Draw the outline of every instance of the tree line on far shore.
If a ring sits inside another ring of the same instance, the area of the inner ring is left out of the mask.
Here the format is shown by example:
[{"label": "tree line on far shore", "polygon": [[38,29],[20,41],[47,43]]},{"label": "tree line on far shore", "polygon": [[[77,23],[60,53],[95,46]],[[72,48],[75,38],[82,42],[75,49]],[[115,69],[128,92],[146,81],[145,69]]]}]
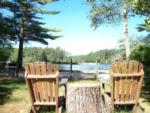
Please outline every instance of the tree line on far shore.
[{"label": "tree line on far shore", "polygon": [[[32,47],[28,48],[24,48],[23,57],[23,63],[24,65],[31,62],[41,61],[45,61],[55,63],[70,63],[71,59],[73,63],[77,63],[84,62],[86,63],[91,62],[96,62],[98,59],[100,63],[111,63],[116,60],[119,59],[124,59],[125,54],[120,50],[118,49],[107,49],[101,50],[94,52],[90,52],[89,54],[85,55],[80,55],[72,56],[67,52],[59,47],[55,48],[47,48],[35,47]],[[17,63],[18,48],[4,48],[0,47],[0,52],[1,56],[0,57],[0,61],[6,62]]]}]

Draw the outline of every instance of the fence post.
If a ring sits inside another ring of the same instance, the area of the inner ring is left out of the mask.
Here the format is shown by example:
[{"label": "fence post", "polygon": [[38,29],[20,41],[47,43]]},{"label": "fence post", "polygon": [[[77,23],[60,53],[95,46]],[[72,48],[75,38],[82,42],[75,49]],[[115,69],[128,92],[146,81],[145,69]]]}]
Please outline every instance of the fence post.
[{"label": "fence post", "polygon": [[72,59],[70,59],[70,72],[72,72]]}]

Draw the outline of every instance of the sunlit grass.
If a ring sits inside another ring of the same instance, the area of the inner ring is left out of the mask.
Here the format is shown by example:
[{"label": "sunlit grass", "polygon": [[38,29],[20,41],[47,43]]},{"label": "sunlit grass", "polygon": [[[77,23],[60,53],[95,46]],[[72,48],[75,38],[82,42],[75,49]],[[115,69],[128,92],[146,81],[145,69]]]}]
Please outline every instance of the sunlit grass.
[{"label": "sunlit grass", "polygon": [[[0,106],[0,113],[26,113],[30,105],[30,102],[27,89],[23,80],[3,80],[5,81],[0,81],[0,88],[3,87],[5,88],[5,92],[2,92],[5,94],[6,98],[0,98],[1,105]],[[1,96],[2,91],[0,94]]]}]

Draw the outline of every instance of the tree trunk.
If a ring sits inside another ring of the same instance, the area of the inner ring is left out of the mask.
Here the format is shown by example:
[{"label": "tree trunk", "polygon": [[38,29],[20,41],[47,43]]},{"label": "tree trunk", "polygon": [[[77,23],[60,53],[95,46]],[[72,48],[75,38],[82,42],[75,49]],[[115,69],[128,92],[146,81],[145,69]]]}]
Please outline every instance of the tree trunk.
[{"label": "tree trunk", "polygon": [[16,76],[18,77],[19,68],[20,70],[22,67],[23,51],[23,43],[24,39],[23,38],[23,29],[22,27],[20,31],[19,41],[19,45],[18,56],[17,63]]},{"label": "tree trunk", "polygon": [[130,46],[129,42],[128,29],[128,6],[129,5],[125,4],[124,11],[124,31],[125,43],[126,57],[126,59],[128,59],[130,54]]},{"label": "tree trunk", "polygon": [[67,108],[67,113],[102,113],[101,103],[99,103],[103,101],[101,101],[100,92],[100,86],[99,84],[85,83],[70,83],[69,85],[68,83],[67,90],[67,100],[66,104]]}]

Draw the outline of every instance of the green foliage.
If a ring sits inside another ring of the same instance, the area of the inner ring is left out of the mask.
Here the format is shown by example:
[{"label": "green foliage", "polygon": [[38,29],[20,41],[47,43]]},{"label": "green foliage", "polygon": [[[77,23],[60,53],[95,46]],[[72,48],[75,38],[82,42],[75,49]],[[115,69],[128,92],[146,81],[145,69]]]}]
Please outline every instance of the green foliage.
[{"label": "green foliage", "polygon": [[115,25],[119,23],[123,20],[124,20],[124,36],[126,41],[125,46],[126,52],[126,56],[127,60],[130,53],[130,51],[128,39],[128,30],[127,25],[128,21],[127,20],[129,15],[131,11],[130,4],[126,1],[128,0],[93,0],[95,1],[90,2],[91,6],[90,13],[90,19],[92,24],[91,24],[95,29],[101,25],[113,25],[111,24]]},{"label": "green foliage", "polygon": [[146,79],[144,81],[145,88],[149,88],[150,87],[150,83],[149,79],[150,75],[150,46],[145,44],[146,45],[140,45],[135,47],[135,49],[131,52],[130,59],[133,59],[141,62],[142,64],[143,62],[144,68],[145,77]]},{"label": "green foliage", "polygon": [[[29,48],[24,48],[23,61],[24,64],[37,61],[42,61],[57,62],[68,62],[69,60],[69,58],[66,52],[62,49],[58,47],[59,48],[44,48],[36,47],[33,47]],[[12,63],[13,62],[17,61],[17,53],[18,49],[14,49],[9,59]]]},{"label": "green foliage", "polygon": [[149,16],[146,20],[145,18],[145,23],[143,24],[141,24],[137,27],[138,31],[141,31],[139,32],[144,31],[150,32],[150,18]]},{"label": "green foliage", "polygon": [[34,0],[41,4],[45,4],[49,2],[59,1],[57,0]]},{"label": "green foliage", "polygon": [[143,41],[146,45],[150,46],[150,34],[149,34],[145,37],[144,37]]},{"label": "green foliage", "polygon": [[0,69],[3,69],[5,67],[6,63],[8,60],[11,54],[12,50],[12,48],[6,48],[0,47]]},{"label": "green foliage", "polygon": [[[8,38],[11,40],[19,41],[19,47],[17,63],[18,64],[17,69],[18,70],[22,67],[22,63],[23,47],[24,42],[33,41],[48,45],[48,41],[45,39],[51,39],[53,40],[60,37],[61,36],[54,36],[49,33],[51,32],[58,32],[58,30],[54,29],[54,30],[46,28],[43,27],[44,23],[43,23],[38,20],[43,18],[37,17],[37,14],[41,13],[42,14],[57,14],[60,12],[56,11],[52,11],[46,10],[43,8],[39,8],[40,4],[38,3],[40,2],[45,4],[56,0],[41,0],[37,1],[27,0],[10,0],[2,1],[4,0],[0,1],[0,8],[8,11],[11,13],[9,18],[3,17],[3,12],[0,13],[0,25],[2,26],[2,30],[0,32],[0,37]],[[10,37],[12,38],[9,38]]]},{"label": "green foliage", "polygon": [[145,66],[149,67],[150,65],[150,46],[144,45],[138,45],[140,46],[136,46],[134,50],[133,48],[132,54],[131,52],[130,59],[132,59],[137,60],[144,64]]},{"label": "green foliage", "polygon": [[123,5],[123,1],[119,0],[94,0],[90,1],[91,8],[90,11],[90,19],[92,23],[91,24],[92,26],[96,28],[103,24],[111,24],[120,22],[122,19],[123,14],[122,11]]},{"label": "green foliage", "polygon": [[[67,52],[64,50],[58,47],[56,48],[44,48],[36,47],[33,47],[29,48],[24,48],[23,61],[24,64],[37,61],[41,61],[58,62],[70,62],[70,57],[69,57]],[[103,50],[101,50],[96,52],[92,52],[86,55],[82,55],[74,56],[71,57],[74,63],[75,62],[96,62],[98,59],[100,62],[101,63],[111,63],[116,60],[123,59],[124,59],[123,54],[122,56],[122,51],[114,49],[109,50],[107,49]],[[11,54],[11,55],[9,59],[12,63],[13,62],[17,61],[17,53],[18,49],[14,49]]]},{"label": "green foliage", "polygon": [[15,24],[15,32],[17,36],[16,38],[24,37],[22,38],[26,41],[35,41],[44,44],[48,44],[48,42],[44,39],[55,39],[59,37],[60,36],[53,36],[48,33],[53,30],[46,28],[43,27],[44,23],[40,22],[39,19],[43,19],[38,17],[37,16],[38,13],[45,14],[57,14],[60,12],[54,11],[50,11],[43,9],[42,9],[37,6],[37,2],[36,4],[32,1],[25,0],[21,1],[20,0],[18,1],[12,3],[14,3],[14,7],[10,9],[14,14]]},{"label": "green foliage", "polygon": [[145,15],[149,15],[150,13],[150,0],[127,0],[132,4],[134,12],[138,14]]},{"label": "green foliage", "polygon": [[[1,26],[0,33],[0,45],[4,46],[3,47],[7,45],[9,40],[13,39],[12,38],[13,32],[13,25],[14,21],[13,21],[12,17],[9,17],[11,16],[4,14],[1,10],[0,15],[0,28]],[[1,0],[0,3],[0,9],[8,9],[13,6],[13,2],[12,4],[9,0]]]},{"label": "green foliage", "polygon": [[87,55],[83,55],[73,56],[72,58],[74,62],[96,62],[98,59],[100,63],[111,63],[116,60],[123,59],[124,59],[122,55],[120,50],[112,49],[109,50],[107,49],[103,50],[101,50],[94,52],[92,52]]},{"label": "green foliage", "polygon": [[0,61],[7,61],[11,53],[12,49],[13,48],[4,48],[0,47]]},{"label": "green foliage", "polygon": [[139,15],[145,16],[146,18],[144,24],[139,25],[138,30],[141,31],[148,31],[149,33],[150,29],[150,0],[130,0],[128,1],[132,4],[133,8],[132,6],[134,12]]},{"label": "green foliage", "polygon": [[18,53],[18,49],[14,48],[15,49],[11,50],[11,53],[9,59],[10,62],[17,62]]}]

